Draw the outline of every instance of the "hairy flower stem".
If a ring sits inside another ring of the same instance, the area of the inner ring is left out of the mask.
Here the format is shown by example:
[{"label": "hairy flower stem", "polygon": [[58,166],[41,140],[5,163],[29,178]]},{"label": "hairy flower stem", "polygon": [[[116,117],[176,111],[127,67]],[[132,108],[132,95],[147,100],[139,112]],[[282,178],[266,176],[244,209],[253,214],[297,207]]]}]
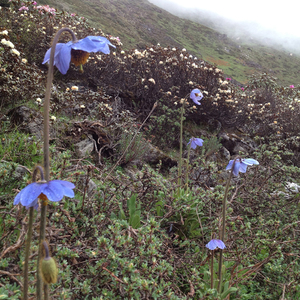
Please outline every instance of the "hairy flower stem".
[{"label": "hairy flower stem", "polygon": [[187,192],[188,190],[188,186],[189,188],[188,184],[189,172],[189,163],[190,159],[191,145],[189,145],[188,151],[188,155],[186,165],[186,181],[185,183],[186,187]]},{"label": "hairy flower stem", "polygon": [[23,294],[23,298],[24,300],[28,300],[28,268],[30,251],[30,247],[32,235],[33,220],[34,214],[34,207],[30,207],[29,209],[29,213],[28,230],[26,243],[25,252],[24,272],[24,279]]},{"label": "hairy flower stem", "polygon": [[[222,217],[222,228],[221,235],[220,239],[224,242],[225,233],[226,219],[226,211],[227,197],[230,184],[233,175],[233,171],[235,163],[236,160],[234,160],[230,174],[226,184],[225,192],[223,200]],[[223,255],[223,251],[221,248],[220,251],[219,266],[218,275],[219,279],[218,292],[221,293],[222,277],[222,273]]]},{"label": "hairy flower stem", "polygon": [[[50,166],[49,159],[50,161],[49,152],[49,118],[50,100],[52,84],[53,76],[54,60],[55,48],[61,34],[65,31],[69,32],[72,36],[72,41],[76,43],[77,39],[74,33],[71,29],[67,28],[61,28],[56,34],[53,41],[50,56],[49,66],[48,73],[46,89],[44,104],[44,162],[45,180],[49,182],[50,172]],[[37,300],[42,300],[42,288],[43,282],[40,275],[39,262],[42,258],[42,242],[45,238],[46,219],[47,205],[44,200],[42,201],[41,210],[40,232],[39,243],[39,251],[37,271]],[[45,299],[48,299],[48,293],[46,288],[45,291]]]},{"label": "hairy flower stem", "polygon": [[214,250],[212,250],[211,265],[211,289],[213,289],[214,285],[214,267],[213,263],[214,257]]},{"label": "hairy flower stem", "polygon": [[183,135],[183,122],[184,108],[184,104],[183,102],[181,111],[180,126],[180,153],[179,158],[178,175],[178,193],[180,188],[181,184],[182,168],[182,153],[183,149],[182,145]]},{"label": "hairy flower stem", "polygon": [[[30,252],[30,248],[32,236],[32,232],[34,213],[34,207],[30,207],[29,210],[29,215],[28,228],[26,244],[25,249],[24,273],[24,277],[23,296],[23,300],[28,300],[28,287],[29,289],[28,280],[29,258]],[[32,182],[36,182],[36,176],[38,171],[40,171],[41,175],[41,180],[44,180],[43,171],[41,167],[37,166],[34,170],[32,178]]]}]

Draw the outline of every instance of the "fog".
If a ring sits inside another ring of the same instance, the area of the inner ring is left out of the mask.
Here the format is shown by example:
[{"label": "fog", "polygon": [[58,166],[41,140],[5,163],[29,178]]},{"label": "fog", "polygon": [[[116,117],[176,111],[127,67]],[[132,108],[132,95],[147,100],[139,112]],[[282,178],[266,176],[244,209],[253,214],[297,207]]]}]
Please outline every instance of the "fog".
[{"label": "fog", "polygon": [[203,0],[147,0],[150,2],[164,9],[177,16],[189,19],[226,34],[235,40],[243,42],[259,41],[261,43],[284,49],[292,53],[296,53],[300,54],[300,22],[299,13],[300,3],[295,0],[276,1],[264,0],[254,0],[250,1],[232,0],[225,1],[215,0],[211,1]]}]

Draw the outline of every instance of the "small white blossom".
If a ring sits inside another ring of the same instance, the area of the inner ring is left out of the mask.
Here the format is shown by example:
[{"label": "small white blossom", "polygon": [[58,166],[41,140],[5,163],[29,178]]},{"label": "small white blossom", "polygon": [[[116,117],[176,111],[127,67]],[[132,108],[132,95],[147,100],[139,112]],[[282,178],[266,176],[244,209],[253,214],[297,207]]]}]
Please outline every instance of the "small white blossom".
[{"label": "small white blossom", "polygon": [[12,54],[16,54],[14,55],[20,56],[20,52],[19,51],[15,49],[11,49],[10,51]]},{"label": "small white blossom", "polygon": [[14,44],[9,41],[7,41],[4,37],[1,41],[2,44],[7,46],[13,49],[14,48]]},{"label": "small white blossom", "polygon": [[56,117],[55,116],[51,116],[51,118],[50,119],[54,121],[56,121]]}]

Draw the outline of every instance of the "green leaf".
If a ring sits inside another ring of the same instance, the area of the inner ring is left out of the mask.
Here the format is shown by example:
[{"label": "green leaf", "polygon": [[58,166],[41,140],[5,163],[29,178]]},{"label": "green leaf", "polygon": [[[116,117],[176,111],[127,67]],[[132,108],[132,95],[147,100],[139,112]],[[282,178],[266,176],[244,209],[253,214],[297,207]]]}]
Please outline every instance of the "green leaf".
[{"label": "green leaf", "polygon": [[233,293],[237,291],[238,289],[234,287],[231,287],[225,291],[221,294],[221,299],[225,299],[230,293]]}]

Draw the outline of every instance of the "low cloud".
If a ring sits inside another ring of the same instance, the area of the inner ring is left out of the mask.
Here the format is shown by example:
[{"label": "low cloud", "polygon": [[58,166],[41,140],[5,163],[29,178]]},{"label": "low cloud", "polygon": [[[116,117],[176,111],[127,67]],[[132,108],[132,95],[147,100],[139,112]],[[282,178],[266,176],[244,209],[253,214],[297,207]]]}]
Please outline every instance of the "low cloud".
[{"label": "low cloud", "polygon": [[300,54],[299,39],[300,41],[300,19],[295,16],[295,9],[288,5],[289,0],[286,3],[274,5],[274,1],[269,5],[267,0],[263,5],[254,5],[259,0],[254,0],[248,4],[236,4],[242,2],[230,1],[225,1],[227,6],[218,5],[218,0],[212,4],[208,3],[194,2],[198,5],[193,6],[193,0],[148,0],[152,3],[179,17],[191,20],[218,31],[239,42],[248,43],[256,42],[293,53]]}]

